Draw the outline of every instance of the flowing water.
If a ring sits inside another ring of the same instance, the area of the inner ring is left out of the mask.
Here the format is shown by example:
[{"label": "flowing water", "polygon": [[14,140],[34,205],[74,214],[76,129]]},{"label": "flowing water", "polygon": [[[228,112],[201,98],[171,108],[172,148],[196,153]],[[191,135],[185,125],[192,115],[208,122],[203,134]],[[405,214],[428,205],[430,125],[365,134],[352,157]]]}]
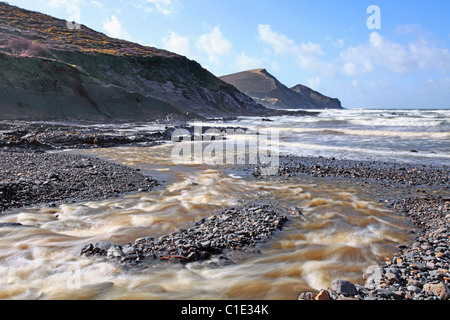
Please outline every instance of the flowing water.
[{"label": "flowing water", "polygon": [[[0,228],[0,299],[297,299],[299,292],[328,287],[334,279],[341,278],[362,284],[362,274],[370,266],[380,264],[395,251],[398,243],[408,243],[411,239],[411,230],[407,221],[380,202],[384,190],[349,182],[309,178],[287,181],[255,181],[231,166],[198,164],[171,161],[172,143],[151,147],[127,147],[70,151],[98,157],[138,168],[163,182],[159,188],[149,192],[131,194],[113,199],[65,204],[58,207],[25,208],[0,216],[0,222],[18,222],[28,227],[14,227]],[[236,257],[237,264],[215,267],[208,263],[194,263],[186,265],[166,265],[143,271],[122,270],[118,264],[104,259],[79,257],[81,248],[89,242],[106,241],[125,245],[140,237],[164,235],[228,208],[261,203],[269,203],[284,209],[289,218],[288,224],[260,249],[260,253]],[[372,121],[373,115],[351,111],[316,118],[272,118],[273,122],[264,122],[259,119],[247,118],[227,123],[227,126],[276,127],[280,130],[280,151],[305,155],[314,150],[315,154],[348,157],[357,157],[362,148],[366,157],[378,157],[377,150],[383,147],[390,156],[402,161],[432,161],[448,164],[449,154],[448,112],[425,114],[420,118],[429,123],[423,129],[419,128],[420,121],[412,117],[402,131],[397,123],[387,127],[385,121]],[[305,216],[289,215],[294,207],[300,208]],[[409,153],[409,148],[419,149],[421,155]],[[374,137],[374,130],[387,141]],[[308,148],[300,148],[297,144],[307,144]],[[345,121],[345,125],[335,125],[341,121]]]}]

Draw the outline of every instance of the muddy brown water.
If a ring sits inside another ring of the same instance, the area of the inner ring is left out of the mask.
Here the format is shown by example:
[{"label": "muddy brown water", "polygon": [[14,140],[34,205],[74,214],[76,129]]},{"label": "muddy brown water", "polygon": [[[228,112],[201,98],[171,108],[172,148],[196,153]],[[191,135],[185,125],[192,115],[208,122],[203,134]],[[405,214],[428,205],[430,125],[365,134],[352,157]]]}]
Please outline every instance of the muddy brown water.
[{"label": "muddy brown water", "polygon": [[[362,284],[362,275],[368,267],[383,263],[385,259],[394,253],[398,244],[410,242],[411,230],[406,220],[378,201],[381,195],[354,183],[301,177],[296,181],[255,181],[225,167],[200,164],[174,164],[170,157],[170,144],[153,147],[128,147],[79,151],[75,152],[102,158],[138,168],[156,178],[164,181],[160,187],[150,192],[130,194],[119,198],[66,204],[51,208],[47,207],[20,209],[0,217],[0,222],[18,222],[28,227],[12,227],[0,228],[0,299],[247,299],[296,299],[301,291],[327,289],[333,280],[339,278]],[[207,263],[194,263],[186,265],[165,265],[142,271],[122,270],[119,265],[109,260],[80,257],[80,250],[85,244],[95,241],[105,241],[126,244],[140,237],[164,235],[228,208],[261,203],[269,203],[286,210],[289,220],[285,228],[259,249],[260,253],[237,257],[236,264],[216,268]],[[294,207],[301,209],[303,216],[289,215]]]}]

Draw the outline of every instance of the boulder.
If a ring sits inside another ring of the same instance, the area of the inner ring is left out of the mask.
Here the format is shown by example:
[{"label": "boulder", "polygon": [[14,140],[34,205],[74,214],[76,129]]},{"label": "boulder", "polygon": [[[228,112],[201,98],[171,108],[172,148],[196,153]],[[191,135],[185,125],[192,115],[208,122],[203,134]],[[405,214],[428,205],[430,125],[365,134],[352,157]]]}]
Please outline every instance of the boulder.
[{"label": "boulder", "polygon": [[350,281],[338,279],[338,280],[333,281],[333,289],[336,293],[351,296],[358,294],[358,292],[354,284],[353,285]]},{"label": "boulder", "polygon": [[432,284],[428,283],[424,285],[423,290],[424,292],[431,293],[438,297],[442,300],[446,300],[450,299],[450,288],[442,283],[434,284]]}]

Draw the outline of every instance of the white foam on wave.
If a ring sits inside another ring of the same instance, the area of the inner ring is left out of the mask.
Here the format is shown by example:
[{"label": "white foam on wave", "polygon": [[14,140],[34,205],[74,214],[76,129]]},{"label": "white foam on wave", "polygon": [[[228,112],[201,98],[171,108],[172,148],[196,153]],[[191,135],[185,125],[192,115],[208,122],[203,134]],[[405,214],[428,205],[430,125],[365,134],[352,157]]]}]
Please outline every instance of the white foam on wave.
[{"label": "white foam on wave", "polygon": [[[289,128],[284,127],[283,131],[287,132],[306,133],[316,133],[335,134],[339,134],[374,137],[372,136],[389,137],[419,138],[450,139],[450,132],[424,132],[400,131],[378,130],[366,130],[350,129],[332,128],[334,129],[326,128],[297,128],[293,127]],[[275,129],[280,129],[282,128],[272,127]]]},{"label": "white foam on wave", "polygon": [[324,156],[333,156],[340,155],[352,159],[364,159],[369,156],[382,159],[392,158],[405,159],[418,159],[423,158],[443,160],[450,160],[450,154],[440,153],[440,154],[429,152],[414,153],[409,151],[404,151],[388,149],[383,149],[365,148],[361,145],[360,147],[355,147],[332,145],[298,142],[284,142],[280,146],[280,153],[301,156],[317,156],[318,154]]}]

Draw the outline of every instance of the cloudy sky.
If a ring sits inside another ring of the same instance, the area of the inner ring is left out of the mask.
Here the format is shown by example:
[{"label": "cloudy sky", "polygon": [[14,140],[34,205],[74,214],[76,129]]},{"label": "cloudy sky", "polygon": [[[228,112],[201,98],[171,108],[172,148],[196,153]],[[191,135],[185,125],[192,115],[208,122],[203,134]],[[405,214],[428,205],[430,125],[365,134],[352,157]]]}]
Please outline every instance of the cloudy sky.
[{"label": "cloudy sky", "polygon": [[283,83],[290,87],[300,83],[307,85],[327,95],[340,98],[346,108],[450,108],[450,23],[448,17],[450,10],[450,1],[386,0],[320,0],[314,1],[296,0],[52,0],[6,0],[11,4],[70,20],[74,20],[111,36],[176,52],[196,61],[218,76],[256,68],[265,68]]}]

